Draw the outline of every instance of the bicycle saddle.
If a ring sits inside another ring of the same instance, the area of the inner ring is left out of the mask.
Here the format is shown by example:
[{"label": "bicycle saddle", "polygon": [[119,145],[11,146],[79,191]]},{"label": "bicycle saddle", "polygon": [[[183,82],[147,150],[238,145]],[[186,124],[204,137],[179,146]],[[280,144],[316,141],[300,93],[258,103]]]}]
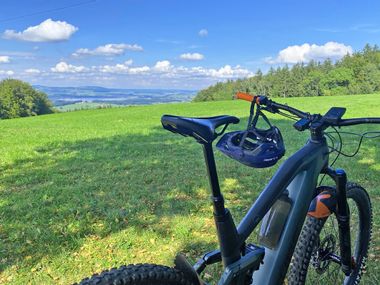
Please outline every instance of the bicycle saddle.
[{"label": "bicycle saddle", "polygon": [[224,129],[219,133],[216,132],[216,129],[220,126],[225,125],[225,129],[229,123],[237,124],[240,121],[237,117],[225,115],[220,116],[200,118],[184,117],[169,115],[163,115],[161,119],[162,126],[166,129],[174,133],[180,134],[184,136],[191,136],[195,138],[199,143],[210,143],[219,135],[224,131]]}]

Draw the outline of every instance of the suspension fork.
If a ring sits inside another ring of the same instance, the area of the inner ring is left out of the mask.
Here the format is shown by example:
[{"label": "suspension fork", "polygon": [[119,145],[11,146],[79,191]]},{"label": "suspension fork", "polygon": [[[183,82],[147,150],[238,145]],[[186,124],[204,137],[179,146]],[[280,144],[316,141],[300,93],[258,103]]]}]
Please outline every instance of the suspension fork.
[{"label": "suspension fork", "polygon": [[335,181],[336,185],[336,216],[338,221],[340,246],[341,262],[342,271],[344,272],[346,276],[350,275],[352,268],[351,246],[350,225],[350,216],[349,209],[347,201],[347,177],[346,172],[342,169],[328,169],[326,173]]}]

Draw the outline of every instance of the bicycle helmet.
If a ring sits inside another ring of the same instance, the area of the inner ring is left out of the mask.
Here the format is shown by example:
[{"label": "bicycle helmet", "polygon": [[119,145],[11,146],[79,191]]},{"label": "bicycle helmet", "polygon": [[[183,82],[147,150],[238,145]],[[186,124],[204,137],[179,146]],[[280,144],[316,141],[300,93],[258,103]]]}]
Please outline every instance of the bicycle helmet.
[{"label": "bicycle helmet", "polygon": [[[216,146],[224,154],[248,166],[256,168],[263,168],[273,166],[285,153],[285,149],[282,136],[280,130],[276,127],[271,125],[269,121],[261,111],[258,105],[256,113],[253,117],[255,103],[252,103],[251,107],[250,118],[248,124],[247,130],[243,131],[238,131],[227,133],[220,139]],[[269,129],[260,129],[255,126],[260,116],[266,121],[269,126]]]}]

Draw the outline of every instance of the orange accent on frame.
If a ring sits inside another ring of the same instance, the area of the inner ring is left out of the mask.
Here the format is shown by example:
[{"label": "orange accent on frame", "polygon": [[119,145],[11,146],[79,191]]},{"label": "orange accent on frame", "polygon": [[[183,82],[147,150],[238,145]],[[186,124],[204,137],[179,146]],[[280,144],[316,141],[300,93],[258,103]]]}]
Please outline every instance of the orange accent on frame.
[{"label": "orange accent on frame", "polygon": [[310,211],[309,210],[308,215],[319,219],[328,217],[331,213],[331,212],[327,206],[320,200],[323,199],[327,199],[331,197],[331,194],[323,194],[318,196],[317,195],[316,207],[314,211]]}]

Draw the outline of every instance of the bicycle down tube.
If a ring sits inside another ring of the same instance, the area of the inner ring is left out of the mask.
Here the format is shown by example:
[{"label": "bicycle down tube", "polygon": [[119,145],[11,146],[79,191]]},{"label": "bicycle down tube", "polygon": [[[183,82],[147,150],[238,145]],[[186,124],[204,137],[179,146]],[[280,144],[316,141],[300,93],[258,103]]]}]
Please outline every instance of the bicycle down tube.
[{"label": "bicycle down tube", "polygon": [[246,240],[253,230],[258,224],[269,210],[279,196],[286,190],[288,191],[292,204],[287,220],[279,241],[274,249],[266,248],[264,260],[259,270],[253,273],[253,284],[281,284],[286,274],[292,255],[295,246],[303,224],[304,218],[306,217],[310,203],[314,197],[318,177],[322,170],[327,166],[328,160],[328,149],[325,140],[318,142],[309,141],[306,145],[286,160],[280,167],[267,186],[257,199],[238,227],[238,232],[240,236],[241,240]]}]

